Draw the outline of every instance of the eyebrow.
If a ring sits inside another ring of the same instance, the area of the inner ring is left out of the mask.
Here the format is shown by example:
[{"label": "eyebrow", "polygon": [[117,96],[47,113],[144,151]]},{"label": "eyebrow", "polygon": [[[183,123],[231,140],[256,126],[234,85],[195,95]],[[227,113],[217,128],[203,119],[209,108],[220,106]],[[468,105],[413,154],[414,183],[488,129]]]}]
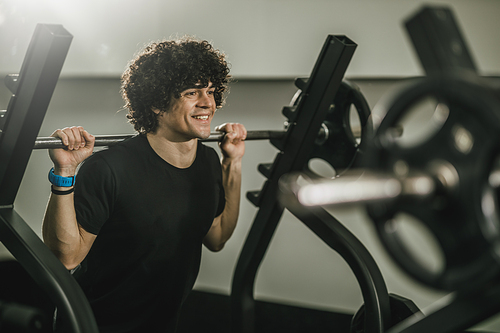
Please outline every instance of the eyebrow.
[{"label": "eyebrow", "polygon": [[210,83],[206,86],[202,86],[201,83],[198,83],[194,84],[194,86],[186,88],[186,90],[189,89],[194,89],[207,88],[211,89],[209,88],[215,88],[215,86],[212,82],[208,82]]}]

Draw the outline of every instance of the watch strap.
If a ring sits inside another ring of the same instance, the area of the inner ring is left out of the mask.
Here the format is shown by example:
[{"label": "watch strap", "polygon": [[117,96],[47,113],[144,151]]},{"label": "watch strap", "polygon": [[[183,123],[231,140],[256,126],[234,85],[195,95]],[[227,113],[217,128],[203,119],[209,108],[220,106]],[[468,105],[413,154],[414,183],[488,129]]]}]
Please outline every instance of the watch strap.
[{"label": "watch strap", "polygon": [[51,184],[55,186],[62,187],[70,187],[74,185],[75,183],[75,175],[70,177],[64,177],[57,175],[54,174],[54,168],[51,168],[50,172],[49,170],[48,178]]},{"label": "watch strap", "polygon": [[54,189],[54,185],[52,185],[51,188],[51,192],[57,195],[66,195],[70,194],[74,192],[75,188],[73,186],[71,189],[63,191],[58,190]]}]

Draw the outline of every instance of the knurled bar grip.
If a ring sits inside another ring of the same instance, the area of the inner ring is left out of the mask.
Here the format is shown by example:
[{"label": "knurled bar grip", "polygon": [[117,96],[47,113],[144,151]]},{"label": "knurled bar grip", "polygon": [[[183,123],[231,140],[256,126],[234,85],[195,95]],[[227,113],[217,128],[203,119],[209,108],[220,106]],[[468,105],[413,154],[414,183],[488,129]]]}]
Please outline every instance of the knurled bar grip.
[{"label": "knurled bar grip", "polygon": [[[262,140],[279,139],[284,137],[286,131],[282,130],[261,130],[259,131],[248,131],[247,134],[246,140]],[[127,139],[135,135],[136,134],[128,134],[124,135],[100,135],[95,137],[95,146],[111,146]],[[38,137],[35,142],[33,149],[48,149],[65,148],[60,139],[52,137]],[[217,142],[222,140],[225,134],[222,132],[214,132],[216,133],[211,133],[209,137],[205,139],[200,140],[204,142]]]}]

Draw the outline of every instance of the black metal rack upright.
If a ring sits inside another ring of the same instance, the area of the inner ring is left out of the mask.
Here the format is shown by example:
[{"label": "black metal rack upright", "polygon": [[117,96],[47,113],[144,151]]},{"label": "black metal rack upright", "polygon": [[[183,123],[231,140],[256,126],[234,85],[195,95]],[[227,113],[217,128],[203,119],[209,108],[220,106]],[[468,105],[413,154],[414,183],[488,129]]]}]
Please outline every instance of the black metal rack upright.
[{"label": "black metal rack upright", "polygon": [[72,35],[60,25],[39,24],[36,28],[19,74],[6,76],[6,85],[13,94],[0,123],[0,240],[28,273],[50,297],[61,315],[65,317],[73,332],[97,333],[98,329],[91,308],[79,286],[62,264],[45,245],[14,209],[14,202],[37,136],[52,96],[72,40]]},{"label": "black metal rack upright", "polygon": [[[284,138],[280,140],[271,140],[272,144],[280,150],[273,163],[259,165],[259,171],[268,178],[261,191],[247,193],[247,198],[259,208],[243,247],[233,276],[231,300],[232,331],[250,333],[255,331],[255,301],[253,297],[254,284],[257,271],[269,245],[284,210],[278,201],[278,183],[281,176],[294,171],[303,171],[308,161],[318,132],[329,110],[334,108],[334,101],[350,61],[357,45],[345,36],[329,35],[326,40],[311,74],[307,81],[298,78],[295,85],[302,90],[301,98],[296,106],[283,108],[283,114],[288,117],[289,128]],[[382,332],[386,323],[390,321],[390,311],[389,298],[383,278],[374,260],[358,239],[326,212],[322,218],[297,216],[319,237],[328,245],[343,256],[356,274],[367,306],[366,317],[366,332]]]},{"label": "black metal rack upright", "polygon": [[462,71],[462,70],[476,73],[477,69],[471,53],[463,36],[453,13],[448,7],[429,6],[425,6],[405,21],[405,27],[423,68],[427,75],[450,72]]}]

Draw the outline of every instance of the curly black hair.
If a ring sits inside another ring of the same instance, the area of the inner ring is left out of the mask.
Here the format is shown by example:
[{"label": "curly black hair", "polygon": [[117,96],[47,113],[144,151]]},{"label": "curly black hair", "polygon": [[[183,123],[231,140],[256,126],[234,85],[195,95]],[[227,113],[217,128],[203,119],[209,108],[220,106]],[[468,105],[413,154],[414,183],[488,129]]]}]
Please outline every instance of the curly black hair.
[{"label": "curly black hair", "polygon": [[217,109],[223,106],[224,100],[224,92],[227,91],[230,78],[229,73],[229,66],[223,53],[215,48],[206,40],[199,40],[189,36],[185,36],[179,39],[151,43],[132,61],[122,76],[121,94],[126,102],[125,106],[129,111],[127,117],[135,130],[142,134],[156,131],[158,124],[157,114],[153,112],[153,108],[165,113],[171,105],[172,98],[180,98],[180,93],[199,84],[203,87],[207,87],[210,81],[215,89],[214,96]]}]

